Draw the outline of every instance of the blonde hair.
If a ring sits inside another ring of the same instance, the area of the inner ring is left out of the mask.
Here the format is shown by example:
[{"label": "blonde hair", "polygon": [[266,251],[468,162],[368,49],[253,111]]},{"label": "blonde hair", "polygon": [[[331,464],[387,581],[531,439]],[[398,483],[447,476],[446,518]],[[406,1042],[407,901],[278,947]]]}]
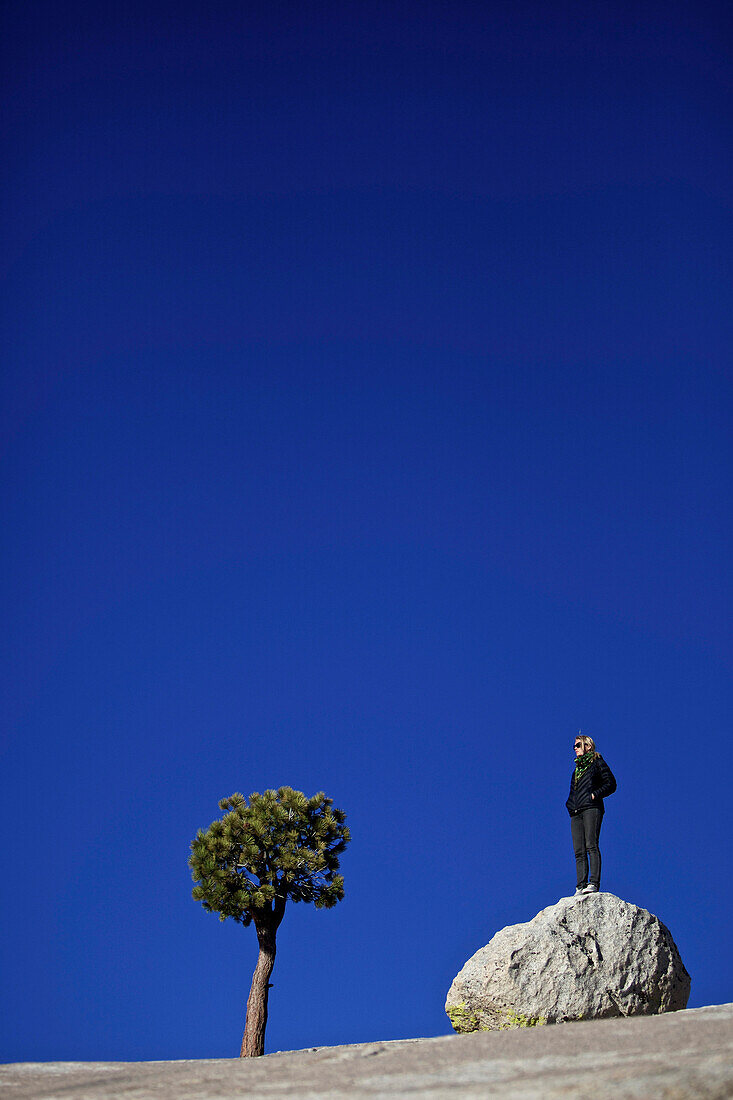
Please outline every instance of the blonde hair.
[{"label": "blonde hair", "polygon": [[594,740],[590,737],[586,735],[578,734],[574,740],[577,744],[579,740],[583,746],[583,754],[589,751],[597,753],[597,752]]}]

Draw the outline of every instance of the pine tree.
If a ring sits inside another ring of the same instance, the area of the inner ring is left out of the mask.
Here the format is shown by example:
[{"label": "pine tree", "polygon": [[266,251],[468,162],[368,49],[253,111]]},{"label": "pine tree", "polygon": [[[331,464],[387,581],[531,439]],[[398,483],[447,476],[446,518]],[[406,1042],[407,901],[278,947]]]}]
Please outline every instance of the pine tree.
[{"label": "pine tree", "polygon": [[254,923],[260,947],[249,995],[240,1058],[263,1055],[270,980],[276,953],[276,934],[283,918],[287,900],[313,903],[316,908],[331,908],[344,897],[343,877],[337,873],[340,857],[350,838],[344,815],[322,791],[310,798],[288,786],[251,795],[249,802],[238,792],[218,802],[225,816],[213,822],[205,832],[199,829],[191,845],[190,865],[195,886],[191,894],[208,912],[218,912],[220,921],[230,918],[245,926]]}]

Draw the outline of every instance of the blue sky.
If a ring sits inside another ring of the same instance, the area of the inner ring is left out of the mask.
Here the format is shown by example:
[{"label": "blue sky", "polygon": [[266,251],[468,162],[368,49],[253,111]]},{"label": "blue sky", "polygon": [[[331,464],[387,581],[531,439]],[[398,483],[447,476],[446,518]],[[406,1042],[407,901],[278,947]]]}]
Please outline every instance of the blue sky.
[{"label": "blue sky", "polygon": [[347,814],[353,840],[342,861],[347,898],[331,912],[291,905],[280,930],[266,1049],[449,1033],[444,994],[465,960],[505,924],[527,920],[575,887],[566,799],[576,729],[592,734],[619,780],[602,828],[603,888],[653,911],[670,927],[692,978],[691,1006],[733,1000],[729,938],[730,460],[730,187],[728,18],[723,5],[331,4],[77,6],[28,3],[6,5],[3,146],[13,168],[3,190],[2,604],[5,611],[2,748],[5,855],[1,1060],[224,1058],[238,1053],[256,944],[253,930],[219,922],[190,898],[189,841],[218,815],[219,798],[282,785],[327,793]]}]

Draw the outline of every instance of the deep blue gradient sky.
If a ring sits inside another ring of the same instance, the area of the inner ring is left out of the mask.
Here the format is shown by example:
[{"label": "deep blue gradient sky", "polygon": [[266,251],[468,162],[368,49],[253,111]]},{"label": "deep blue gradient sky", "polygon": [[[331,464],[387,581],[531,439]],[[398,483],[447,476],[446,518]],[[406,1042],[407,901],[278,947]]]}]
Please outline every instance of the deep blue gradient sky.
[{"label": "deep blue gradient sky", "polygon": [[4,150],[13,167],[3,190],[2,606],[4,610],[3,739],[2,1060],[159,1059],[237,1055],[257,943],[252,929],[220,923],[190,899],[189,843],[227,794],[287,785],[327,793],[346,811],[354,839],[343,860],[347,898],[330,913],[292,905],[280,930],[267,1049],[448,1033],[444,994],[462,963],[504,925],[525,920],[575,887],[566,800],[576,729],[592,734],[619,780],[602,828],[603,887],[654,912],[669,925],[692,977],[691,1006],[732,1000],[730,688],[730,40],[724,4],[349,4],[65,5],[24,1],[4,6]]}]

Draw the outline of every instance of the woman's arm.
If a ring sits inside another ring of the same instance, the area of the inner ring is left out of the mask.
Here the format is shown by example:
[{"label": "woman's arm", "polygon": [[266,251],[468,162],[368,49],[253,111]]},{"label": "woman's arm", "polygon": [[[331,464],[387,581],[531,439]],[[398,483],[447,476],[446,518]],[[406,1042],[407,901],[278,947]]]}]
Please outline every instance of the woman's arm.
[{"label": "woman's arm", "polygon": [[603,758],[599,756],[598,760],[598,764],[600,776],[600,785],[594,789],[594,795],[604,798],[614,793],[618,787],[614,776],[609,767]]}]

